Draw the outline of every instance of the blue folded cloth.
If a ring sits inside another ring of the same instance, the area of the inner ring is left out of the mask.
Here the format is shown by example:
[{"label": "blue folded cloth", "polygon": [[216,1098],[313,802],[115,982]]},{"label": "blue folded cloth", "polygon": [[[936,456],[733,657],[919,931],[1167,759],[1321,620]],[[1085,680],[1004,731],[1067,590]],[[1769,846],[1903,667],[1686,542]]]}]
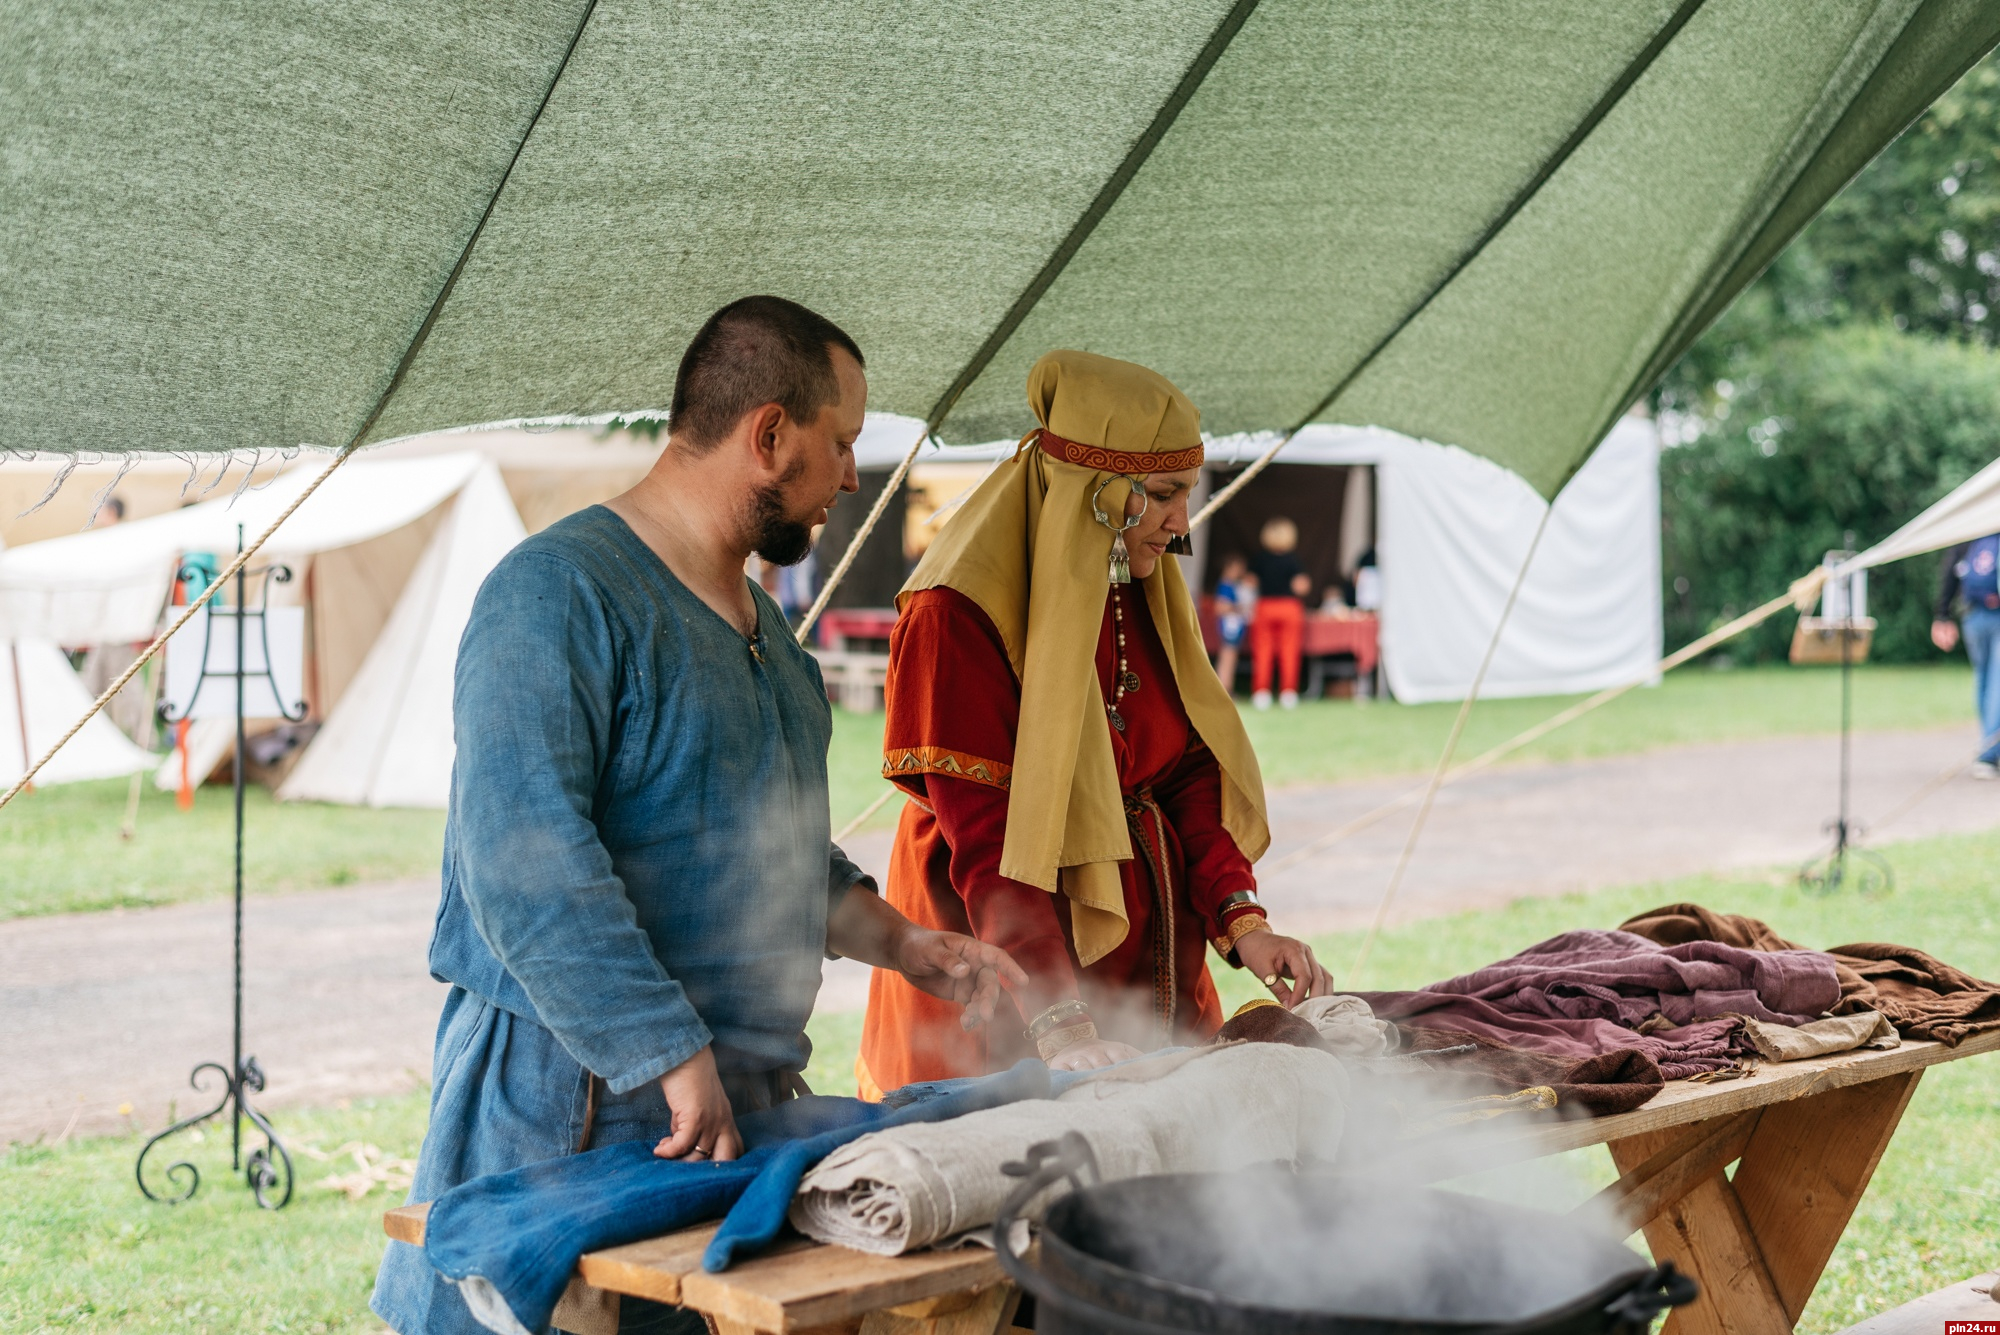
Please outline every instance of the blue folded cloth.
[{"label": "blue folded cloth", "polygon": [[1050,1073],[1039,1061],[1025,1060],[1003,1074],[897,1090],[893,1104],[820,1096],[803,1097],[737,1119],[747,1152],[729,1163],[657,1159],[650,1143],[627,1143],[475,1179],[444,1194],[433,1205],[426,1222],[425,1253],[434,1269],[457,1284],[480,1323],[505,1335],[544,1331],[579,1258],[587,1252],[647,1238],[727,1215],[704,1257],[704,1268],[715,1272],[772,1241],[783,1227],[788,1205],[803,1175],[827,1153],[869,1131],[914,1122],[932,1122],[1051,1093]]}]

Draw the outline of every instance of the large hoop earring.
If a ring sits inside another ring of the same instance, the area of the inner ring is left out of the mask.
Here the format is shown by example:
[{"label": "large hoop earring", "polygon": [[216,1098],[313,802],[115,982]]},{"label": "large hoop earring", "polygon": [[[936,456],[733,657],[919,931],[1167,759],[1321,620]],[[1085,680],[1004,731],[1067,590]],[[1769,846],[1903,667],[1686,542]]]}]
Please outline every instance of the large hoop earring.
[{"label": "large hoop earring", "polygon": [[[1111,530],[1114,535],[1109,561],[1109,582],[1117,586],[1131,583],[1129,552],[1124,540],[1124,532],[1136,526],[1146,513],[1151,499],[1137,481],[1124,474],[1113,474],[1106,477],[1092,494],[1091,507],[1095,521]],[[1142,496],[1142,509],[1137,515],[1123,516],[1122,525],[1114,525],[1100,503],[1101,492],[1114,480],[1126,480],[1132,493]]]}]

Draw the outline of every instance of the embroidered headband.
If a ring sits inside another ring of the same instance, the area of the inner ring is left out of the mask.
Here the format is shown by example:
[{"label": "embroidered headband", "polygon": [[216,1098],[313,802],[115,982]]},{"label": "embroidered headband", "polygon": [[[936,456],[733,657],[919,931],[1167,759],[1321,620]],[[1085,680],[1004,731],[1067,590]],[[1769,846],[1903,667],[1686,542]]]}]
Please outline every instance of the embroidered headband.
[{"label": "embroidered headband", "polygon": [[1180,450],[1157,452],[1119,451],[1063,439],[1044,428],[1036,432],[1036,443],[1043,452],[1060,461],[1089,469],[1130,475],[1178,471],[1198,466],[1204,461],[1204,446],[1199,444]]}]

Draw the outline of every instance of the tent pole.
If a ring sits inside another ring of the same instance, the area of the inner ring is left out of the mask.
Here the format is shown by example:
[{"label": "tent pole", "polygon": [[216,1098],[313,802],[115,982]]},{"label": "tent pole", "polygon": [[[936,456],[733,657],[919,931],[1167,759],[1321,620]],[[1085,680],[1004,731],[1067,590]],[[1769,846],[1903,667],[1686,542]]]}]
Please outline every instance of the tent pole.
[{"label": "tent pole", "polygon": [[1425,827],[1438,789],[1443,785],[1468,718],[1475,703],[1540,544],[1550,522],[1554,505],[1548,504],[1498,618],[1488,646],[1455,719],[1443,751],[1437,763],[1399,857],[1364,940],[1347,984],[1352,988],[1361,975]]},{"label": "tent pole", "polygon": [[[240,1170],[243,1065],[242,1042],[243,986],[243,864],[246,752],[245,704],[244,700],[247,602],[245,571],[239,562],[235,579],[235,618],[234,701],[235,749],[232,767],[234,810],[233,887],[234,895],[233,948],[233,1040],[231,1070],[237,1074],[232,1091],[232,1170]],[[243,526],[238,524],[237,553],[242,553],[244,537]]]},{"label": "tent pole", "polygon": [[32,784],[27,781],[31,777],[34,768],[25,707],[25,698],[21,664],[18,648],[18,641],[10,639],[8,643],[11,663],[12,679],[24,773],[23,784],[32,792]]}]

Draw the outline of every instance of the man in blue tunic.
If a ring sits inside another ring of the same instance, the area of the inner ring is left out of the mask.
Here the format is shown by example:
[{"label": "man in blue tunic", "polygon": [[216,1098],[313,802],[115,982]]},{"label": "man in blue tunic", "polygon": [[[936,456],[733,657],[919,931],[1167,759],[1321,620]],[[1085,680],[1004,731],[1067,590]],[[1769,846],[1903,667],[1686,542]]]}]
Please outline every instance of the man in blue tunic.
[{"label": "man in blue tunic", "polygon": [[[431,1115],[410,1198],[425,1202],[474,1177],[609,1143],[652,1139],[661,1158],[734,1158],[740,1149],[734,1116],[796,1096],[811,1047],[804,1033],[827,952],[899,971],[922,988],[965,1004],[968,1027],[991,1019],[1001,983],[1025,981],[1006,954],[967,937],[918,928],[877,897],[874,883],[831,843],[826,768],[831,716],[817,663],[795,643],[777,606],[743,574],[749,554],[783,565],[800,560],[838,494],[858,489],[852,446],[862,427],[867,385],[859,347],[832,323],[784,299],[751,296],[723,308],[695,335],[676,376],[667,449],[634,490],[565,519],[516,547],[484,582],[459,650],[453,704],[457,745],[431,972],[451,985],[436,1038]],[[428,1267],[419,1247],[390,1243],[372,1309],[403,1335],[478,1331],[463,1298]],[[623,1329],[677,1329],[689,1314],[627,1302]]]}]

